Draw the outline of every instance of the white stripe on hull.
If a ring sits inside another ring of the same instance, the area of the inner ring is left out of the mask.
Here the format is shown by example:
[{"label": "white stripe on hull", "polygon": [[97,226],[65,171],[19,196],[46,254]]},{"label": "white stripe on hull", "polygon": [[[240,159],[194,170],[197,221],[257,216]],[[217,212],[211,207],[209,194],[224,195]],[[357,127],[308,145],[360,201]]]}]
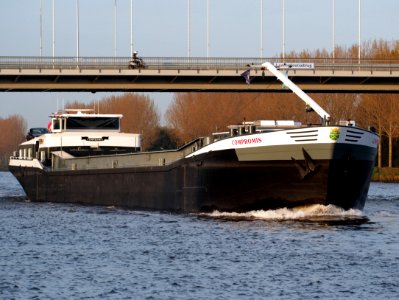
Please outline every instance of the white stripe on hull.
[{"label": "white stripe on hull", "polygon": [[248,135],[236,136],[218,141],[214,143],[210,144],[187,156],[190,157],[212,151],[218,151],[230,149],[235,149],[238,151],[241,149],[256,148],[272,146],[297,145],[322,144],[354,144],[377,148],[379,137],[375,134],[358,128],[350,127],[313,127],[305,128],[253,134]]}]

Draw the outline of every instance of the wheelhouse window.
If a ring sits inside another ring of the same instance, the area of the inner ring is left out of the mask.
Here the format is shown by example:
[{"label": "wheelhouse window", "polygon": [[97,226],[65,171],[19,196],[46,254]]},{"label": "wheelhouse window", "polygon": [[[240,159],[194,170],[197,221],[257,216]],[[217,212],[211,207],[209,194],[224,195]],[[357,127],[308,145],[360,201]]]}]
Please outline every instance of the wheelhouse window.
[{"label": "wheelhouse window", "polygon": [[61,124],[61,120],[59,119],[53,119],[53,130],[58,130],[62,129]]},{"label": "wheelhouse window", "polygon": [[87,129],[94,130],[92,129],[105,130],[119,130],[119,117],[98,117],[94,118],[88,117],[70,117],[66,119],[66,130],[82,130]]}]

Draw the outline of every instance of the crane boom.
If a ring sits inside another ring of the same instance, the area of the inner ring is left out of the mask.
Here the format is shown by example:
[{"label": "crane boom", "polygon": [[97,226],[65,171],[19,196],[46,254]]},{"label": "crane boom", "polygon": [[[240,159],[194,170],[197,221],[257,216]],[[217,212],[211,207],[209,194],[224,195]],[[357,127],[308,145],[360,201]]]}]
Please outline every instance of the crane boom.
[{"label": "crane boom", "polygon": [[286,86],[300,98],[316,112],[321,118],[324,124],[328,122],[330,118],[330,114],[325,111],[319,104],[304,92],[294,83],[287,77],[278,70],[274,65],[269,62],[266,62],[261,65],[265,68],[278,78]]}]

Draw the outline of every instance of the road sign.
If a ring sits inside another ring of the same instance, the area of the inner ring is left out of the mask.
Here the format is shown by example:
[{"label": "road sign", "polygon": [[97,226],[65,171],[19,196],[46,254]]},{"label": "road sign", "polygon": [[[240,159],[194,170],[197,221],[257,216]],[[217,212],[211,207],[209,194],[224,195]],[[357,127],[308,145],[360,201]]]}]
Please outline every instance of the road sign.
[{"label": "road sign", "polygon": [[280,62],[274,62],[273,65],[278,69],[313,69],[315,68],[314,63],[298,63]]}]

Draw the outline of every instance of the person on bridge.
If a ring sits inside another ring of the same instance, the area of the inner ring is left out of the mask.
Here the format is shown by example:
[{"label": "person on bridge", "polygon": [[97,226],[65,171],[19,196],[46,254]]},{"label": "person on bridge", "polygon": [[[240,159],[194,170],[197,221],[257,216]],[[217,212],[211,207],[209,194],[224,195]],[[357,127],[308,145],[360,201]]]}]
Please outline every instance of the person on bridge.
[{"label": "person on bridge", "polygon": [[132,58],[130,62],[129,63],[129,67],[130,69],[141,68],[145,68],[145,65],[142,59],[138,57],[138,55],[137,51],[134,51],[132,55]]}]

